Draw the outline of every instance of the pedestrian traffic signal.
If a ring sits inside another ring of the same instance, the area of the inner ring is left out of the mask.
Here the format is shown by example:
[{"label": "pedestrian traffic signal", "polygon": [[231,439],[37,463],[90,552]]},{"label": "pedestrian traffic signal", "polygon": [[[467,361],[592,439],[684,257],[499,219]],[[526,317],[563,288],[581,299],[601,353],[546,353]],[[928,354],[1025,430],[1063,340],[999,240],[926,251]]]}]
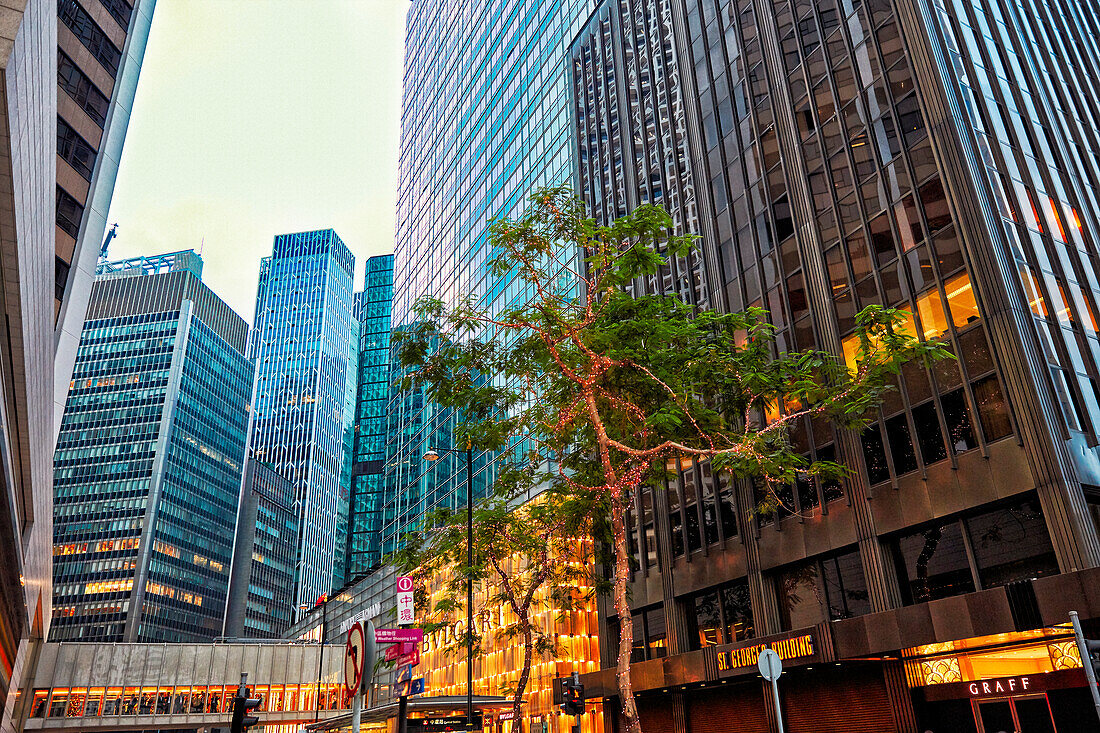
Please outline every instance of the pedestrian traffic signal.
[{"label": "pedestrian traffic signal", "polygon": [[241,682],[233,702],[231,729],[231,733],[245,733],[249,727],[256,725],[259,721],[259,717],[247,715],[248,712],[258,708],[262,701],[260,698],[249,698],[250,691],[246,684],[247,675],[242,675]]},{"label": "pedestrian traffic signal", "polygon": [[584,688],[582,684],[574,677],[570,678],[566,678],[563,683],[563,696],[562,713],[569,715],[580,715],[585,713]]}]

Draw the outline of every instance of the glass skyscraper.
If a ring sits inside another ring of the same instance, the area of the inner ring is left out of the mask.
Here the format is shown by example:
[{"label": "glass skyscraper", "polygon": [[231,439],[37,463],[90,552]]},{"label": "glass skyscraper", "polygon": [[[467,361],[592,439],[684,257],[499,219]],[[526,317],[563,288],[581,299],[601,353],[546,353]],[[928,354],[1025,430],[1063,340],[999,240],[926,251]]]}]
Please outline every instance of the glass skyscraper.
[{"label": "glass skyscraper", "polygon": [[195,641],[220,635],[224,614],[248,420],[247,406],[254,369],[245,355],[247,324],[200,281],[202,262],[193,251],[101,264],[92,295],[55,455],[53,640],[152,641]]},{"label": "glass skyscraper", "polygon": [[345,575],[348,580],[364,575],[381,562],[381,543],[382,509],[385,498],[384,468],[386,456],[387,411],[390,395],[390,358],[391,314],[393,295],[393,255],[370,257],[366,263],[364,290],[355,294],[356,317],[360,325],[358,349],[358,377],[351,478]]},{"label": "glass skyscraper", "polygon": [[354,257],[332,229],[276,236],[272,255],[261,262],[254,327],[249,350],[256,366],[250,450],[256,460],[269,464],[294,484],[299,529],[295,604],[312,606],[317,599],[342,583],[343,556],[350,477],[349,450],[353,420],[358,329],[353,310]]},{"label": "glass skyscraper", "polygon": [[[485,270],[487,223],[493,218],[519,214],[536,187],[569,182],[572,172],[567,54],[570,42],[596,5],[595,0],[415,0],[409,12],[407,27],[401,159],[394,275],[395,293],[393,321],[396,328],[409,323],[414,300],[426,293],[447,299],[472,292],[490,307],[503,307],[524,295],[518,282],[494,279]],[[459,506],[465,502],[464,469],[451,453],[428,465],[421,458],[429,447],[452,448],[453,418],[408,391],[395,396],[391,409],[391,448],[383,532],[384,551],[393,550],[403,533],[413,528],[425,511],[438,506]],[[491,465],[482,455],[475,458],[475,492],[483,491],[490,479]]]}]

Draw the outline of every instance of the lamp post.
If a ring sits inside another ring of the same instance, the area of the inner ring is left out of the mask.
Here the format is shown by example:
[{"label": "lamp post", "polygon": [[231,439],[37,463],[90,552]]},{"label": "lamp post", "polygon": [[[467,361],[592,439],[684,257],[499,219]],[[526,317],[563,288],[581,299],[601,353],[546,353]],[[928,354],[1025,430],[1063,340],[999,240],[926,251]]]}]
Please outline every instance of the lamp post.
[{"label": "lamp post", "polygon": [[[322,622],[318,642],[320,646],[317,679],[315,720],[319,721],[319,717],[322,689],[323,666],[324,656],[325,636],[327,629],[327,609],[328,595],[326,592],[312,608],[316,608],[317,604],[322,606]],[[312,609],[307,604],[301,604],[297,607],[305,613]]]},{"label": "lamp post", "polygon": [[429,449],[424,455],[424,460],[430,462],[437,461],[440,457],[440,451],[451,453],[465,453],[466,459],[466,477],[467,489],[466,494],[467,522],[467,678],[467,715],[466,730],[473,730],[474,725],[472,691],[473,680],[472,657],[473,599],[473,584],[471,570],[473,562],[473,521],[472,446],[468,443],[465,450],[457,449]]}]

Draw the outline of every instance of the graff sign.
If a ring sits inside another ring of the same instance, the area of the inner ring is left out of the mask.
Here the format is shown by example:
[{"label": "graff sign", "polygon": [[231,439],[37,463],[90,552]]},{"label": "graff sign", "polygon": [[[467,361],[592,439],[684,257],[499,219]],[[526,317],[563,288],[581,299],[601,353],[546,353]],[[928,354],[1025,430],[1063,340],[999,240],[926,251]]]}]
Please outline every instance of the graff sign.
[{"label": "graff sign", "polygon": [[1013,677],[976,681],[968,683],[967,690],[972,697],[978,697],[990,695],[1004,695],[1035,691],[1037,686],[1033,684],[1031,676]]},{"label": "graff sign", "polygon": [[782,660],[795,659],[816,655],[816,650],[813,637],[810,633],[801,636],[778,640],[767,645],[760,644],[717,652],[717,657],[719,672],[729,672],[744,667],[755,667],[761,651],[767,646],[773,649]]}]

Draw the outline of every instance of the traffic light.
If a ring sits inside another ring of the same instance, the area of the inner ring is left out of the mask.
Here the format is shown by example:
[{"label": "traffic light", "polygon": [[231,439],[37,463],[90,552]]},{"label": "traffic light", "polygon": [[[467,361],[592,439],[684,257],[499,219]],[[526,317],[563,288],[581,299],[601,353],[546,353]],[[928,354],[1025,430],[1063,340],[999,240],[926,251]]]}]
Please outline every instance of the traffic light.
[{"label": "traffic light", "polygon": [[571,677],[565,679],[563,683],[563,694],[562,713],[569,715],[580,715],[585,713],[584,690],[583,686],[579,681],[579,675],[575,674]]},{"label": "traffic light", "polygon": [[246,687],[247,674],[242,674],[241,681],[233,703],[231,729],[231,733],[244,733],[250,727],[260,722],[258,717],[246,714],[257,708],[262,702],[260,698],[249,698],[250,690]]}]

